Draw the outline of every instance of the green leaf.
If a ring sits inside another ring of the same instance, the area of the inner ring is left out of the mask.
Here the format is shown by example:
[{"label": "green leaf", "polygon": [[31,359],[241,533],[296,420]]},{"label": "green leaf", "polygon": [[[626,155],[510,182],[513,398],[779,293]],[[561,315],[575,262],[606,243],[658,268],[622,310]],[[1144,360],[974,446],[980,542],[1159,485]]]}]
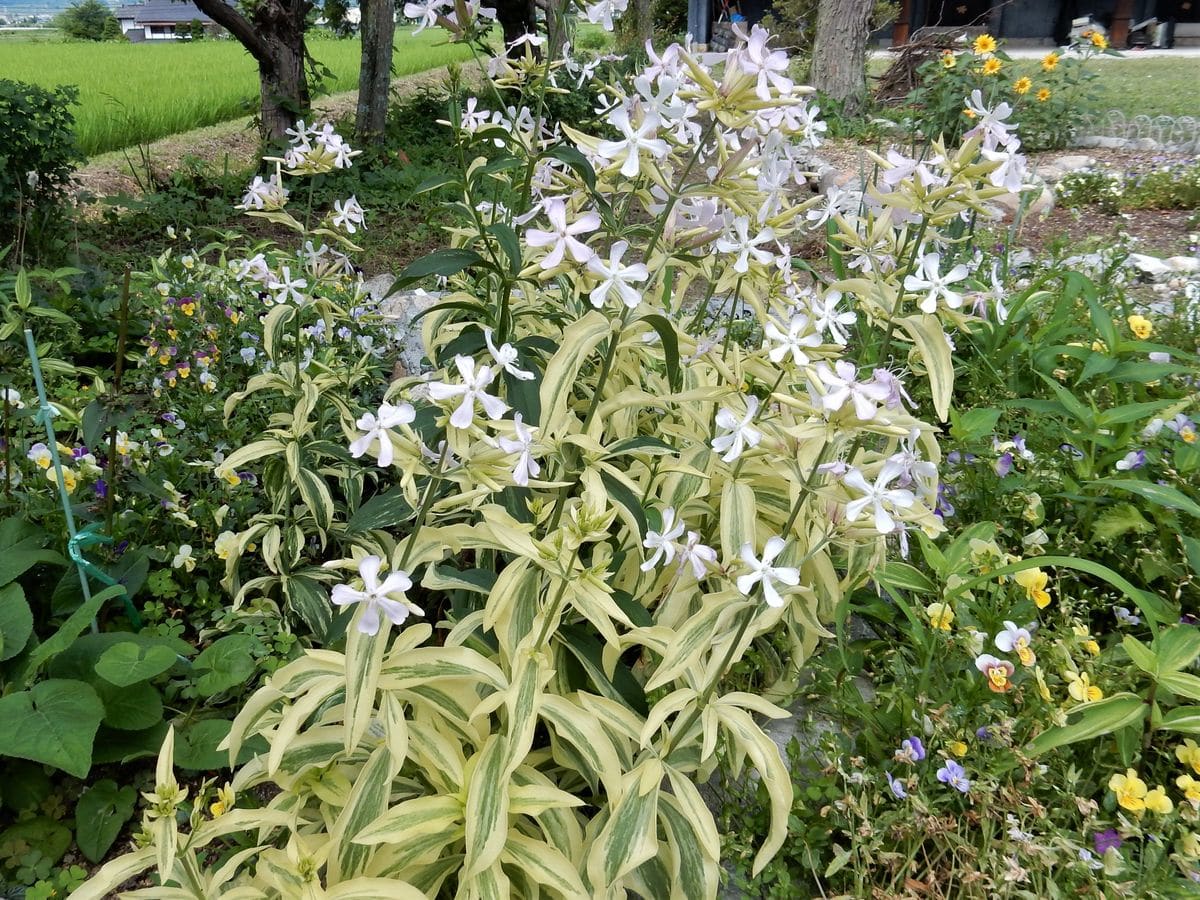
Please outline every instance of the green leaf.
[{"label": "green leaf", "polygon": [[1192,734],[1200,734],[1200,706],[1188,706],[1186,707],[1177,707],[1167,712],[1163,717],[1159,725],[1159,729]]},{"label": "green leaf", "polygon": [[287,599],[287,608],[304,622],[319,640],[323,640],[327,634],[332,621],[333,609],[328,594],[318,581],[303,575],[288,575],[281,577],[282,588]]},{"label": "green leaf", "polygon": [[1160,674],[1157,679],[1159,685],[1175,694],[1183,696],[1193,700],[1200,700],[1200,678],[1183,672],[1175,671],[1168,671]]},{"label": "green leaf", "polygon": [[82,854],[93,863],[100,863],[119,835],[125,823],[133,816],[137,795],[133,786],[120,787],[109,778],[93,784],[81,795],[76,806],[76,841]]},{"label": "green leaf", "polygon": [[71,831],[61,823],[48,817],[43,816],[17,823],[0,832],[0,845],[13,843],[25,844],[39,853],[43,860],[53,865],[58,863],[71,845]]},{"label": "green leaf", "polygon": [[1200,576],[1200,539],[1181,534],[1181,538],[1188,563],[1194,573]]},{"label": "green leaf", "polygon": [[607,676],[603,663],[603,647],[591,630],[577,625],[563,624],[557,630],[556,635],[576,659],[598,692],[602,695],[625,705],[644,716],[648,713],[648,704],[644,690],[626,662],[618,661],[611,679]]},{"label": "green leaf", "polygon": [[678,343],[678,338],[674,325],[664,316],[657,314],[643,316],[639,321],[649,324],[658,334],[664,350],[666,367],[669,385],[672,391],[681,391],[682,381]]},{"label": "green leaf", "polygon": [[642,793],[638,786],[647,765],[658,765],[661,778],[661,764],[656,760],[649,760],[627,774],[623,780],[621,798],[610,809],[609,817],[591,847],[587,861],[587,874],[592,885],[612,885],[655,854],[658,848],[655,830],[659,792],[656,786]]},{"label": "green leaf", "polygon": [[85,682],[51,678],[36,685],[31,690],[10,694],[0,699],[0,754],[52,765],[78,778],[85,778],[91,767],[92,742],[104,714],[104,708],[94,689]]},{"label": "green leaf", "polygon": [[603,459],[610,459],[625,455],[639,455],[658,456],[673,455],[677,453],[677,449],[659,438],[647,436],[636,436],[621,440],[607,448],[607,451]]},{"label": "green leaf", "polygon": [[509,752],[508,740],[502,735],[492,733],[474,760],[475,766],[468,785],[465,813],[466,831],[465,859],[463,877],[469,879],[488,869],[499,857],[505,846],[508,824],[509,793],[505,784],[505,773]]},{"label": "green leaf", "polygon": [[431,276],[450,276],[458,273],[467,268],[484,262],[484,258],[478,253],[472,250],[451,248],[439,250],[425,256],[408,265],[400,274],[393,288],[407,285]]},{"label": "green leaf", "polygon": [[212,696],[235,686],[244,684],[254,673],[256,666],[255,658],[252,651],[260,647],[259,641],[249,634],[231,634],[219,639],[199,654],[193,662],[193,675],[197,677],[196,688],[202,696]]},{"label": "green leaf", "polygon": [[405,498],[401,489],[397,487],[387,492],[375,495],[359,508],[346,524],[347,534],[357,534],[379,529],[389,529],[405,522],[415,514],[413,508]]},{"label": "green leaf", "polygon": [[1157,505],[1170,509],[1182,511],[1193,517],[1200,518],[1200,505],[1179,490],[1169,486],[1135,479],[1104,478],[1091,481],[1089,484],[1108,487],[1138,495]]},{"label": "green leaf", "polygon": [[519,273],[522,267],[522,257],[520,244],[517,234],[509,224],[501,222],[497,222],[487,227],[486,231],[494,237],[508,259],[510,270],[510,274],[515,275]]},{"label": "green leaf", "polygon": [[648,524],[638,496],[617,477],[608,471],[600,470],[600,476],[603,484],[611,500],[623,507],[628,513],[637,527],[640,543],[645,540],[648,530]]},{"label": "green leaf", "polygon": [[33,629],[33,616],[20,585],[15,582],[0,589],[0,662],[10,659],[20,653],[26,645]]},{"label": "green leaf", "polygon": [[1142,516],[1137,507],[1130,503],[1123,503],[1107,509],[1099,514],[1093,524],[1092,537],[1093,541],[1105,542],[1114,540],[1130,532],[1145,533],[1153,530],[1153,526]]},{"label": "green leaf", "polygon": [[104,706],[103,724],[120,730],[139,731],[152,727],[163,718],[162,698],[158,690],[148,682],[143,681],[124,687],[117,687],[98,677],[90,682]]},{"label": "green leaf", "polygon": [[756,517],[757,507],[753,489],[749,484],[728,480],[723,486],[721,494],[719,530],[723,555],[727,558],[737,558],[743,544],[750,544],[752,549],[757,553],[758,549],[756,539]]},{"label": "green leaf", "polygon": [[950,414],[951,424],[951,435],[957,443],[972,443],[994,432],[997,424],[1002,414],[1002,410],[991,408],[973,408],[961,414],[957,410],[951,409]]},{"label": "green leaf", "polygon": [[893,592],[902,591],[921,593],[935,593],[939,590],[932,581],[912,565],[896,561],[889,561],[875,571],[874,580],[882,586]]},{"label": "green leaf", "polygon": [[567,144],[561,144],[548,151],[543,155],[556,159],[568,165],[584,182],[590,191],[595,191],[596,178],[593,168],[584,155],[576,148]]},{"label": "green leaf", "polygon": [[91,600],[79,607],[52,636],[32,650],[24,663],[19,677],[13,679],[14,683],[28,683],[36,674],[41,665],[50,660],[70,647],[89,624],[107,601],[121,595],[125,591],[121,585],[113,585],[94,595]]},{"label": "green leaf", "polygon": [[896,320],[914,341],[925,366],[935,411],[940,422],[947,419],[953,390],[954,372],[952,353],[947,337],[938,318],[932,315],[913,315]]},{"label": "green leaf", "polygon": [[1026,745],[1026,752],[1032,756],[1037,756],[1057,747],[1109,734],[1144,718],[1149,708],[1140,696],[1128,693],[1120,693],[1096,702],[1081,704],[1068,712],[1068,725],[1048,728]]},{"label": "green leaf", "polygon": [[1140,669],[1153,677],[1159,673],[1159,661],[1157,656],[1139,640],[1131,635],[1126,635],[1122,641],[1122,645],[1133,663]]},{"label": "green leaf", "polygon": [[1160,670],[1164,672],[1180,671],[1189,667],[1200,654],[1200,632],[1195,627],[1177,624],[1162,631],[1155,637],[1153,645],[1159,660]]},{"label": "green leaf", "polygon": [[175,653],[164,645],[140,645],[134,642],[127,641],[112,646],[102,654],[95,666],[96,674],[117,687],[125,687],[154,677],[172,668],[177,661]]},{"label": "green leaf", "polygon": [[612,323],[599,312],[592,310],[566,328],[559,343],[559,349],[549,361],[543,377],[540,398],[541,416],[537,423],[544,433],[560,431],[563,426],[562,419],[569,401],[578,384],[579,371],[593,351],[607,337],[616,341],[618,336],[612,335]]}]

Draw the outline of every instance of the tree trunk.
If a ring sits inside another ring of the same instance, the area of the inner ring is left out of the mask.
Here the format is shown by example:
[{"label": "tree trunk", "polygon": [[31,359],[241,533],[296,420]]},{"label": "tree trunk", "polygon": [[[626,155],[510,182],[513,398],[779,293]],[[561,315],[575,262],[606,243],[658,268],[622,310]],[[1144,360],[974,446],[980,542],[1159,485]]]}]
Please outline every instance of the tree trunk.
[{"label": "tree trunk", "polygon": [[647,41],[653,40],[654,32],[653,10],[655,5],[654,0],[633,0],[632,7],[636,16],[636,32],[639,48],[643,48]]},{"label": "tree trunk", "polygon": [[866,88],[865,68],[870,16],[874,5],[874,0],[821,0],[818,6],[817,25],[810,77],[811,85],[825,95],[844,104],[843,111],[849,114],[856,112],[865,98]]},{"label": "tree trunk", "polygon": [[545,0],[544,6],[547,37],[546,53],[549,59],[561,59],[567,36],[567,26],[566,17],[571,5],[570,0]]},{"label": "tree trunk", "polygon": [[362,46],[356,126],[357,138],[365,144],[378,144],[382,139],[385,129],[389,98],[395,25],[394,14],[394,0],[363,0],[361,7],[361,36]]},{"label": "tree trunk", "polygon": [[[502,28],[504,41],[506,46],[527,33],[536,33],[537,29],[534,13],[534,4],[529,0],[497,0],[495,6],[497,13],[497,18]],[[523,46],[515,51],[516,56],[522,56],[524,52]]]},{"label": "tree trunk", "polygon": [[308,111],[310,102],[305,66],[307,53],[304,35],[307,13],[313,8],[310,0],[259,0],[248,18],[224,0],[194,0],[197,7],[224,28],[246,48],[258,63],[260,77],[261,117],[261,135],[267,141],[286,141],[286,130],[293,127],[298,117]]}]

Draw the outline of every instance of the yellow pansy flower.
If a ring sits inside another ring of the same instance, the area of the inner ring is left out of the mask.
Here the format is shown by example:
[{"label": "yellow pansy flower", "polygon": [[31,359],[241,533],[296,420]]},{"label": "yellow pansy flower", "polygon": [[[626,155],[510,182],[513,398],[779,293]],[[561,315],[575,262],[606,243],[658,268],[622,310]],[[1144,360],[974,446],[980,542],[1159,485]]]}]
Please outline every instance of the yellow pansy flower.
[{"label": "yellow pansy flower", "polygon": [[1020,571],[1014,575],[1014,579],[1025,591],[1028,598],[1033,600],[1039,609],[1044,609],[1051,601],[1050,595],[1046,589],[1048,584],[1048,575],[1039,568],[1033,568]]},{"label": "yellow pansy flower", "polygon": [[1068,682],[1068,693],[1072,698],[1081,703],[1094,702],[1104,698],[1103,691],[1097,686],[1090,684],[1090,676],[1086,673],[1079,674],[1071,671],[1064,672],[1064,677]]},{"label": "yellow pansy flower", "polygon": [[1055,52],[1051,52],[1044,57],[1041,62],[1042,69],[1047,72],[1054,71],[1056,68],[1060,60],[1059,54]]},{"label": "yellow pansy flower", "polygon": [[947,743],[947,749],[955,756],[960,758],[966,755],[969,749],[967,744],[962,741],[955,740]]},{"label": "yellow pansy flower", "polygon": [[1132,333],[1140,340],[1145,340],[1150,337],[1153,332],[1153,326],[1151,322],[1143,316],[1134,314],[1128,317],[1127,322]]},{"label": "yellow pansy flower", "polygon": [[986,33],[978,36],[974,41],[972,47],[975,54],[982,55],[994,52],[997,48],[997,43],[994,37]]},{"label": "yellow pansy flower", "polygon": [[1002,63],[998,58],[990,57],[984,63],[982,70],[983,75],[988,76],[992,76],[998,74],[1002,68]]},{"label": "yellow pansy flower", "polygon": [[1086,626],[1080,625],[1074,625],[1073,630],[1076,637],[1080,639],[1080,646],[1088,653],[1093,656],[1098,656],[1100,653],[1100,648],[1097,642],[1091,636],[1089,631]]},{"label": "yellow pansy flower", "polygon": [[955,617],[954,609],[948,604],[936,602],[928,605],[925,609],[930,621],[931,626],[936,629],[947,631],[951,631],[951,625]]},{"label": "yellow pansy flower", "polygon": [[1013,88],[1014,92],[1020,95],[1023,95],[1029,92],[1032,87],[1032,80],[1026,76],[1023,76],[1014,83]]},{"label": "yellow pansy flower", "polygon": [[1173,801],[1167,795],[1165,789],[1161,786],[1157,786],[1146,794],[1143,801],[1146,809],[1152,812],[1164,815],[1168,814],[1173,811],[1174,807]]},{"label": "yellow pansy flower", "polygon": [[1196,806],[1200,807],[1200,781],[1195,780],[1191,775],[1186,774],[1176,777],[1176,784],[1179,789],[1184,792],[1186,800]]},{"label": "yellow pansy flower", "polygon": [[1191,767],[1195,773],[1200,774],[1200,748],[1193,739],[1185,739],[1182,745],[1176,747],[1175,753],[1178,760],[1181,764]]},{"label": "yellow pansy flower", "polygon": [[1148,791],[1146,783],[1141,780],[1134,769],[1128,768],[1126,774],[1115,774],[1111,776],[1107,787],[1115,793],[1120,807],[1140,815],[1146,808],[1145,801]]}]

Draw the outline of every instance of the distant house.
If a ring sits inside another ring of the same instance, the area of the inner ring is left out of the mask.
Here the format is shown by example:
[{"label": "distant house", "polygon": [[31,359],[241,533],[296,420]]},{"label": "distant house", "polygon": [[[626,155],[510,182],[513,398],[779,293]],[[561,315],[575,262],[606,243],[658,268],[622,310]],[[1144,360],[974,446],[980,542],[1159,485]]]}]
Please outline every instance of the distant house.
[{"label": "distant house", "polygon": [[188,35],[191,21],[198,20],[204,27],[206,32],[215,33],[220,30],[218,25],[191,2],[184,0],[146,0],[146,2],[119,7],[114,13],[120,24],[123,33],[131,42],[169,40],[175,40]]}]

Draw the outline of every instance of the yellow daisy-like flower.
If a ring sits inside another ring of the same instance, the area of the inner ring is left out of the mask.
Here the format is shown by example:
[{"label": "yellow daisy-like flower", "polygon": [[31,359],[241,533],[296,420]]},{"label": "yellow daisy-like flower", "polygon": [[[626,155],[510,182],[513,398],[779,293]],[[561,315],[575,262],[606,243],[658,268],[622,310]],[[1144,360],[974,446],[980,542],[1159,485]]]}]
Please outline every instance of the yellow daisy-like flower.
[{"label": "yellow daisy-like flower", "polygon": [[994,37],[986,33],[978,36],[973,42],[972,49],[976,55],[982,55],[995,52],[997,48],[997,43]]},{"label": "yellow daisy-like flower", "polygon": [[1146,809],[1152,812],[1164,815],[1168,814],[1173,811],[1174,807],[1173,801],[1167,795],[1165,790],[1162,786],[1158,786],[1147,793],[1143,801]]},{"label": "yellow daisy-like flower", "polygon": [[1110,779],[1108,786],[1116,795],[1117,801],[1122,808],[1140,815],[1146,808],[1145,800],[1148,790],[1146,783],[1142,781],[1134,769],[1128,768],[1126,774],[1114,774]]},{"label": "yellow daisy-like flower", "polygon": [[1153,326],[1151,322],[1143,316],[1135,314],[1128,317],[1127,322],[1132,333],[1140,340],[1145,340],[1150,337],[1153,332]]},{"label": "yellow daisy-like flower", "polygon": [[1193,739],[1185,739],[1182,745],[1178,746],[1175,751],[1176,757],[1181,764],[1191,767],[1195,773],[1200,774],[1200,748]]},{"label": "yellow daisy-like flower", "polygon": [[1175,783],[1180,790],[1184,792],[1185,799],[1194,806],[1200,807],[1200,781],[1185,773],[1184,775],[1178,776]]},{"label": "yellow daisy-like flower", "polygon": [[1013,88],[1014,92],[1020,95],[1026,95],[1032,87],[1032,82],[1030,78],[1026,76],[1023,76],[1014,83]]},{"label": "yellow daisy-like flower", "polygon": [[1106,50],[1109,45],[1107,38],[1098,32],[1092,31],[1088,36],[1093,46],[1100,50]]},{"label": "yellow daisy-like flower", "polygon": [[988,76],[992,76],[997,74],[1001,71],[1002,63],[998,58],[990,57],[984,63],[982,70],[983,75]]},{"label": "yellow daisy-like flower", "polygon": [[1048,575],[1039,568],[1033,568],[1020,571],[1014,575],[1014,579],[1025,591],[1028,598],[1033,600],[1039,609],[1045,609],[1051,601],[1051,597],[1046,589],[1048,584]]},{"label": "yellow daisy-like flower", "polygon": [[1103,691],[1097,686],[1090,684],[1090,676],[1086,673],[1079,674],[1068,670],[1063,675],[1068,682],[1068,694],[1079,703],[1094,702],[1104,698]]},{"label": "yellow daisy-like flower", "polygon": [[1045,102],[1049,100],[1051,96],[1051,91],[1047,88],[1043,88],[1038,90],[1035,98],[1040,102]]},{"label": "yellow daisy-like flower", "polygon": [[943,52],[941,59],[941,63],[944,69],[948,70],[955,68],[957,61],[955,54],[949,50]]},{"label": "yellow daisy-like flower", "polygon": [[952,607],[948,604],[936,602],[928,605],[925,609],[927,615],[933,628],[950,632],[955,615]]},{"label": "yellow daisy-like flower", "polygon": [[1050,72],[1055,70],[1060,60],[1060,55],[1055,52],[1050,52],[1042,59],[1041,64],[1043,71]]}]

